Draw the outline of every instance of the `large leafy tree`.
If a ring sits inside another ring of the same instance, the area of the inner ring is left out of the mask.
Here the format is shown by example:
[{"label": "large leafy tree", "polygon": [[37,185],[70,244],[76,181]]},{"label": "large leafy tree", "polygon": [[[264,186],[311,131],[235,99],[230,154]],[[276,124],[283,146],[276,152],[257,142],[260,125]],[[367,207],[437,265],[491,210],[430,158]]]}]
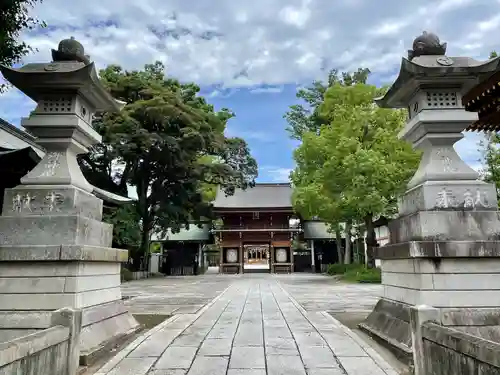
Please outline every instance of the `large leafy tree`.
[{"label": "large leafy tree", "polygon": [[140,225],[140,256],[148,251],[149,236],[153,230],[165,231],[168,227],[176,231],[192,222],[212,217],[210,199],[214,186],[219,186],[229,195],[237,188],[246,188],[254,183],[257,173],[257,166],[244,140],[237,138],[225,138],[224,133],[226,123],[233,115],[229,110],[222,110],[218,112],[201,97],[197,95],[199,88],[193,84],[182,84],[175,79],[165,78],[164,66],[159,62],[145,66],[142,71],[125,71],[118,66],[110,66],[100,72],[101,79],[114,97],[127,103],[121,113],[105,113],[96,118],[95,127],[103,137],[103,143],[95,147],[92,152],[81,157],[80,162],[87,179],[95,185],[118,194],[126,194],[129,186],[133,187],[138,198],[134,208]]},{"label": "large leafy tree", "polygon": [[370,73],[369,69],[365,68],[359,68],[356,72],[352,73],[345,72],[339,73],[338,70],[331,70],[326,81],[313,81],[311,86],[299,89],[296,96],[304,102],[303,104],[298,104],[290,106],[290,110],[284,116],[289,125],[287,130],[292,138],[301,141],[304,133],[310,131],[317,134],[322,126],[326,123],[319,111],[319,106],[323,103],[325,94],[328,88],[336,84],[348,86],[359,83],[366,83],[368,77]]},{"label": "large leafy tree", "polygon": [[[370,72],[368,68],[360,68],[354,73],[344,72],[340,73],[335,69],[330,71],[326,81],[314,80],[312,85],[301,89],[297,93],[297,98],[303,100],[302,104],[291,105],[290,110],[284,116],[289,125],[287,129],[292,139],[302,140],[304,133],[311,132],[318,135],[321,127],[327,124],[327,120],[322,116],[319,109],[324,100],[324,96],[329,87],[338,84],[345,86],[349,86],[360,83],[366,83]],[[345,260],[346,263],[350,262],[350,232],[352,224],[352,217],[346,217],[338,216],[336,221],[330,220],[331,226],[330,230],[335,233],[337,248],[337,254],[339,261]],[[345,220],[346,224],[345,228],[346,238],[346,242],[345,257],[342,245],[341,234],[342,230],[340,223]],[[327,211],[331,214],[331,210]]]},{"label": "large leafy tree", "polygon": [[379,215],[394,211],[397,196],[404,191],[406,184],[418,165],[419,157],[409,144],[397,138],[397,134],[405,122],[405,113],[400,110],[384,109],[377,107],[372,100],[383,93],[383,89],[363,83],[347,85],[337,81],[325,91],[323,102],[315,108],[319,118],[325,123],[318,128],[302,132],[301,138],[302,144],[295,150],[294,157],[297,165],[292,174],[292,180],[295,187],[294,194],[294,206],[305,216],[318,216],[332,225],[342,220],[361,220],[364,224],[367,232],[368,266],[374,266],[373,249],[377,245],[372,221]]},{"label": "large leafy tree", "polygon": [[24,42],[19,41],[20,32],[27,29],[32,29],[40,26],[44,26],[43,22],[40,22],[29,15],[29,11],[40,1],[36,0],[6,0],[0,2],[0,64],[9,66],[19,61],[23,56],[32,51],[31,47]]}]

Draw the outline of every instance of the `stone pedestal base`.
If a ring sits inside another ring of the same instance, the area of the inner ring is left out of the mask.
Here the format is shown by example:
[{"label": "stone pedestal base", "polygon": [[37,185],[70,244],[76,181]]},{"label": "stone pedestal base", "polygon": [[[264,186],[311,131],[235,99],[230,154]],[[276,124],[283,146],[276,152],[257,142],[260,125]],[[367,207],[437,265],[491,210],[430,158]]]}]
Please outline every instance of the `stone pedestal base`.
[{"label": "stone pedestal base", "polygon": [[74,246],[17,246],[0,247],[0,343],[50,327],[51,312],[64,307],[69,307],[82,310],[81,352],[83,356],[88,356],[100,349],[108,343],[139,328],[139,325],[122,302],[120,286],[120,264],[127,256],[127,251],[100,247],[72,245]]},{"label": "stone pedestal base", "polygon": [[385,343],[403,358],[411,359],[411,337],[409,307],[423,305],[435,307],[439,313],[438,323],[491,341],[500,342],[500,241],[467,241],[413,241],[397,244],[391,244],[377,250],[377,257],[381,259],[383,296],[365,322],[361,324],[362,328]]}]

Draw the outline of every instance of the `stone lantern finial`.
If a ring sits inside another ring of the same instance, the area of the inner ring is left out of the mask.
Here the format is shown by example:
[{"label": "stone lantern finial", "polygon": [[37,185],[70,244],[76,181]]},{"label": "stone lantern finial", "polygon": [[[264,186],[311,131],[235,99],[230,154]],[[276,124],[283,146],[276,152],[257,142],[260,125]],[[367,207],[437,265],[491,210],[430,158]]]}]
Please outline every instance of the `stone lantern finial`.
[{"label": "stone lantern finial", "polygon": [[413,41],[412,50],[408,50],[408,59],[411,60],[415,57],[426,55],[432,55],[441,56],[446,54],[447,43],[440,43],[440,39],[436,34],[425,31],[423,31],[422,35],[419,36]]},{"label": "stone lantern finial", "polygon": [[83,45],[79,42],[72,36],[68,39],[60,40],[57,50],[52,49],[52,58],[54,62],[66,62],[70,61],[75,62],[82,62],[86,65],[90,64],[90,57],[84,53],[84,49]]}]

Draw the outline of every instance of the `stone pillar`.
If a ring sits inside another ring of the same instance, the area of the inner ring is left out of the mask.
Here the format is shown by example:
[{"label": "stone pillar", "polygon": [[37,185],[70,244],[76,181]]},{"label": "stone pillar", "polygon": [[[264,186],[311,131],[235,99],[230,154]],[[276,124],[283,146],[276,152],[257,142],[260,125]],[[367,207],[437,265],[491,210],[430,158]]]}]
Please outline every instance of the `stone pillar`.
[{"label": "stone pillar", "polygon": [[[102,222],[102,201],[92,194],[93,188],[84,177],[77,163],[76,155],[88,152],[88,148],[102,140],[91,124],[94,112],[119,110],[118,104],[106,91],[99,80],[94,66],[77,53],[71,61],[71,51],[84,51],[79,43],[72,39],[61,42],[59,51],[53,51],[54,61],[48,64],[30,64],[19,69],[0,67],[5,78],[38,103],[32,115],[21,120],[21,125],[37,138],[37,142],[46,149],[46,153],[40,163],[21,180],[21,185],[5,191],[0,228],[0,342],[49,327],[52,311],[67,307],[82,310],[80,345],[82,356],[90,355],[118,335],[123,335],[139,327],[122,302],[120,284],[120,263],[127,261],[128,251],[112,248],[112,225]],[[60,61],[55,58],[62,54],[66,56]]]},{"label": "stone pillar", "polygon": [[51,325],[54,326],[60,325],[69,328],[69,340],[66,359],[67,365],[67,369],[66,371],[67,375],[72,375],[77,374],[80,360],[80,339],[82,324],[82,314],[81,310],[76,310],[69,308],[63,308],[52,313],[51,320]]},{"label": "stone pillar", "polygon": [[201,243],[199,243],[198,248],[198,268],[199,266],[200,270],[203,265],[203,261],[202,257],[203,253],[203,244]]},{"label": "stone pillar", "polygon": [[242,243],[240,242],[239,250],[239,254],[238,258],[240,265],[240,273],[243,274],[244,272],[244,261],[245,263],[244,256],[244,248]]},{"label": "stone pillar", "polygon": [[432,307],[424,305],[419,305],[417,306],[411,307],[410,312],[411,333],[413,352],[414,375],[427,375],[425,369],[423,340],[422,329],[422,325],[427,322],[439,322],[439,311]]},{"label": "stone pillar", "polygon": [[311,259],[311,267],[313,272],[315,272],[316,268],[315,267],[315,253],[314,244],[314,240],[310,240]]},{"label": "stone pillar", "polygon": [[383,98],[377,100],[378,106],[390,108],[408,108],[409,118],[399,136],[422,151],[421,162],[399,203],[399,217],[389,223],[390,244],[378,249],[376,258],[381,259],[383,296],[365,322],[360,326],[391,346],[406,358],[411,358],[413,347],[410,323],[410,310],[412,306],[425,305],[436,308],[439,314],[439,323],[491,339],[500,337],[500,290],[492,290],[492,285],[500,284],[500,223],[495,186],[478,180],[478,173],[468,166],[455,151],[453,145],[463,137],[462,131],[477,119],[477,114],[464,111],[460,98],[484,75],[490,74],[499,68],[499,59],[481,62],[469,58],[444,56],[445,48],[434,34],[424,34],[415,41],[416,51],[411,51],[410,58],[403,60],[399,77]]}]

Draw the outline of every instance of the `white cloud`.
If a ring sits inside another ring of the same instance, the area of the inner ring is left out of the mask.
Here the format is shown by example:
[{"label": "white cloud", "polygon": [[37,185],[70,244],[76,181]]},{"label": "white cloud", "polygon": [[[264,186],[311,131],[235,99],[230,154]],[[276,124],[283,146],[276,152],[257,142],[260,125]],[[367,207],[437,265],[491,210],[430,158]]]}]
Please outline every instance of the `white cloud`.
[{"label": "white cloud", "polygon": [[263,173],[270,181],[271,182],[290,182],[290,178],[289,177],[292,170],[291,168],[286,168],[269,166],[265,166],[261,168],[259,168]]},{"label": "white cloud", "polygon": [[[321,0],[254,0],[250,2],[227,0],[215,0],[211,2],[144,0],[140,2],[129,0],[97,0],[73,1],[69,7],[67,0],[50,0],[36,5],[33,16],[46,21],[48,27],[40,33],[30,32],[22,35],[23,40],[40,51],[26,57],[25,61],[50,61],[50,48],[56,48],[59,40],[73,36],[81,42],[99,68],[111,64],[119,64],[128,69],[139,69],[146,63],[161,59],[166,65],[168,74],[184,81],[194,81],[203,86],[213,85],[218,88],[207,96],[232,96],[240,87],[251,86],[254,92],[278,92],[284,84],[308,85],[313,79],[324,78],[328,69],[354,70],[360,67],[369,67],[378,82],[391,83],[403,57],[411,46],[413,39],[425,29],[437,33],[448,46],[448,53],[455,56],[464,55],[486,59],[492,49],[500,49],[496,35],[500,34],[500,2],[489,0],[388,0],[384,1],[346,0],[325,3]],[[15,89],[0,97],[0,117],[15,123],[33,107],[33,103]],[[479,157],[475,137],[469,136],[456,147],[467,162],[474,164]],[[261,133],[249,131],[237,134],[263,142],[271,137]],[[276,168],[273,175],[288,178],[288,169]]]},{"label": "white cloud", "polygon": [[68,8],[66,0],[52,0],[36,5],[34,15],[46,21],[49,26],[42,34],[27,33],[22,37],[41,52],[28,58],[30,60],[47,60],[50,56],[50,48],[56,47],[58,41],[72,35],[83,43],[87,51],[100,67],[116,62],[127,68],[137,68],[156,59],[164,61],[170,74],[183,80],[195,81],[202,85],[221,84],[225,87],[246,86],[261,84],[277,85],[308,82],[325,74],[324,70],[329,68],[350,69],[366,66],[376,73],[394,72],[413,39],[425,28],[434,31],[450,44],[450,54],[458,55],[465,52],[477,56],[486,56],[497,41],[495,37],[500,30],[500,5],[490,0],[418,0],[377,2],[364,0],[348,0],[326,3],[320,0],[256,0],[249,2],[222,0],[211,2],[198,2],[147,0],[136,2],[129,0],[95,0],[77,1]]}]

